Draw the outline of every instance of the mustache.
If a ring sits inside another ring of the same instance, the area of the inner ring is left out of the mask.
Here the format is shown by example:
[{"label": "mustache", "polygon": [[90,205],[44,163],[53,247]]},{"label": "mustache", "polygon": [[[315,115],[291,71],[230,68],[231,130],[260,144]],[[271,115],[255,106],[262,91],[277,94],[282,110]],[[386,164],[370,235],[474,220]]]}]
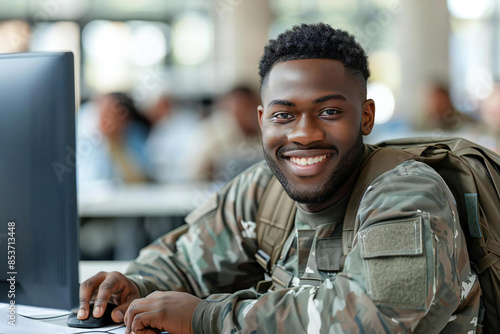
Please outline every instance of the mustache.
[{"label": "mustache", "polygon": [[276,156],[281,156],[285,153],[290,151],[305,150],[311,150],[315,149],[322,150],[331,150],[338,154],[339,153],[338,148],[334,145],[317,145],[319,144],[311,145],[290,144],[290,145],[280,147],[277,151]]}]

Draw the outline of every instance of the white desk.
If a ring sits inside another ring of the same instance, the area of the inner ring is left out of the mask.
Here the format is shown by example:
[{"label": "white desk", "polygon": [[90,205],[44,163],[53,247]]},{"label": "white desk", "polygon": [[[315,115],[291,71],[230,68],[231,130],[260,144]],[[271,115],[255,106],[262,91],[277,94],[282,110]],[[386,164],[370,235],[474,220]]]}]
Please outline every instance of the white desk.
[{"label": "white desk", "polygon": [[78,193],[78,208],[80,217],[161,217],[184,216],[203,203],[211,194],[217,190],[217,186],[204,183],[197,184],[175,185],[136,185],[112,186],[108,184],[104,184],[94,187],[90,190],[83,190]]},{"label": "white desk", "polygon": [[[68,327],[66,324],[67,316],[70,311],[16,305],[16,312],[17,316],[15,322],[15,326],[9,325],[7,316],[9,312],[5,303],[0,303],[0,333],[5,334],[70,334],[82,332],[89,333],[89,329],[83,329]],[[124,333],[125,329],[122,325],[118,324],[95,329],[97,331],[108,331],[105,333],[115,333],[119,334]],[[39,320],[29,319],[22,316],[21,315],[37,318],[55,316],[62,316],[54,319]]]},{"label": "white desk", "polygon": [[[59,334],[76,333],[84,331],[88,333],[88,329],[83,329],[71,328],[66,326],[66,316],[51,320],[34,320],[25,318],[19,315],[38,317],[42,317],[68,314],[68,310],[61,310],[20,305],[16,305],[16,326],[12,326],[8,324],[8,317],[9,313],[8,304],[0,303],[0,334],[15,334],[19,333],[26,334]],[[80,283],[101,271],[113,271],[124,272],[130,262],[128,261],[80,261],[79,266],[79,271]],[[96,329],[99,330],[108,330],[117,328],[117,325]],[[124,333],[124,327],[110,332],[114,333]]]}]

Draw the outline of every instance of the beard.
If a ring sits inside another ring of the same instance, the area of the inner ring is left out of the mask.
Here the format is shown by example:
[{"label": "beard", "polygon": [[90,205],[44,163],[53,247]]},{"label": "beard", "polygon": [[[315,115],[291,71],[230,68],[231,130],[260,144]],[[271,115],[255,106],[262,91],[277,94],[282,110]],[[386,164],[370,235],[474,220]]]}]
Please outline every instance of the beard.
[{"label": "beard", "polygon": [[323,203],[334,196],[344,183],[358,170],[358,166],[363,152],[363,138],[361,128],[355,143],[347,152],[344,156],[338,157],[339,163],[326,182],[306,190],[302,190],[289,182],[275,161],[264,149],[264,156],[273,173],[281,184],[290,198],[300,203],[309,204],[319,204]]}]

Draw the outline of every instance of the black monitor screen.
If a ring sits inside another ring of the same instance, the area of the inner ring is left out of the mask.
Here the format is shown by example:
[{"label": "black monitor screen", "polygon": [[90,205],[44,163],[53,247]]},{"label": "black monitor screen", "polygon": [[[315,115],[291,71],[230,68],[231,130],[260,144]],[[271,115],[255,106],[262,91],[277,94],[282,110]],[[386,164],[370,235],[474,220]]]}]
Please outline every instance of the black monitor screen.
[{"label": "black monitor screen", "polygon": [[76,199],[75,142],[75,94],[73,54],[66,52],[56,53],[34,53],[0,54],[0,302],[69,309],[78,304],[78,224]]}]

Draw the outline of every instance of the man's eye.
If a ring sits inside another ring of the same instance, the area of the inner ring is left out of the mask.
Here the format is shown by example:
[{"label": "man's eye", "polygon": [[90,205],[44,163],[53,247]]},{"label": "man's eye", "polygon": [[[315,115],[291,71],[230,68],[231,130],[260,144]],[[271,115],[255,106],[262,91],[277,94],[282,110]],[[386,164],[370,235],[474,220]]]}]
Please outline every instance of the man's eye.
[{"label": "man's eye", "polygon": [[279,119],[285,119],[287,120],[292,118],[292,115],[288,113],[276,113],[275,115],[274,113],[274,118]]},{"label": "man's eye", "polygon": [[321,112],[320,116],[332,116],[340,113],[340,111],[339,110],[331,109],[326,109]]}]

